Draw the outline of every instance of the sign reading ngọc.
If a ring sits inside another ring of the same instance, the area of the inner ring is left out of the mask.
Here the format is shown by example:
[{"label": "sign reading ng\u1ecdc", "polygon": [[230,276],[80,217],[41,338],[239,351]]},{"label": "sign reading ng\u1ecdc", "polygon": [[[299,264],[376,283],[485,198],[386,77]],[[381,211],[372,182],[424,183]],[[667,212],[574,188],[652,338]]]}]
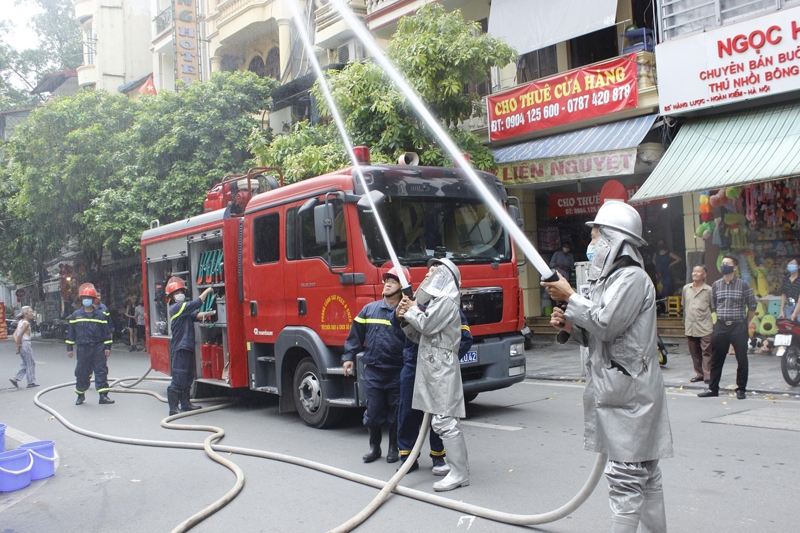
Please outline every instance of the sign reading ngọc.
[{"label": "sign reading ng\u1ecdc", "polygon": [[554,181],[633,174],[636,160],[637,148],[622,150],[525,161],[502,164],[497,167],[496,175],[506,186]]},{"label": "sign reading ng\u1ecdc", "polygon": [[793,91],[800,89],[800,7],[793,7],[734,24],[666,42],[656,46],[656,55],[659,78],[659,98],[661,114],[672,115]]},{"label": "sign reading ng\u1ecdc", "polygon": [[174,0],[174,32],[173,37],[176,52],[175,59],[175,80],[182,80],[188,84],[200,80],[200,56],[197,17],[197,0]]},{"label": "sign reading ng\u1ecdc", "polygon": [[534,82],[497,95],[488,96],[487,100],[490,141],[502,140],[553,127],[606,115],[620,110],[638,107],[638,76],[636,53],[609,61],[587,66]]}]

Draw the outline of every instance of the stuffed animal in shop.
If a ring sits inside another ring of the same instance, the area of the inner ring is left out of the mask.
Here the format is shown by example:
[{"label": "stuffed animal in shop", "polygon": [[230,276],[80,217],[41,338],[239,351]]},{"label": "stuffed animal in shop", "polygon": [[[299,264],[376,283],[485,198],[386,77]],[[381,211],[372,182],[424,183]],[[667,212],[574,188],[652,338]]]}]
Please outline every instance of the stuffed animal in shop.
[{"label": "stuffed animal in shop", "polygon": [[706,240],[712,237],[713,232],[716,226],[713,221],[703,223],[698,226],[695,232],[695,236],[698,238],[702,238]]},{"label": "stuffed animal in shop", "polygon": [[745,281],[745,282],[750,283],[752,276],[747,258],[747,254],[741,254],[738,256],[739,262],[739,277]]},{"label": "stuffed animal in shop", "polygon": [[712,244],[718,247],[722,246],[721,230],[722,222],[722,217],[716,217],[714,220],[714,227],[713,231]]},{"label": "stuffed animal in shop", "polygon": [[755,335],[760,325],[760,321],[759,317],[755,316],[754,316],[748,326],[748,333],[750,338],[752,339]]},{"label": "stuffed animal in shop", "polygon": [[766,308],[763,303],[764,302],[758,302],[756,308],[754,317],[759,319],[759,321],[767,314],[766,312]]},{"label": "stuffed animal in shop", "polygon": [[725,189],[721,188],[714,194],[709,197],[709,202],[712,208],[719,208],[723,206],[727,202],[727,198],[725,194]]},{"label": "stuffed animal in shop", "polygon": [[777,329],[777,320],[774,315],[769,314],[765,314],[761,319],[759,328],[758,333],[764,336],[774,335]]},{"label": "stuffed animal in shop", "polygon": [[731,241],[731,248],[738,249],[747,249],[748,246],[746,237],[749,231],[747,227],[747,221],[745,215],[740,213],[726,213],[723,219],[727,227],[725,235],[730,237]]}]

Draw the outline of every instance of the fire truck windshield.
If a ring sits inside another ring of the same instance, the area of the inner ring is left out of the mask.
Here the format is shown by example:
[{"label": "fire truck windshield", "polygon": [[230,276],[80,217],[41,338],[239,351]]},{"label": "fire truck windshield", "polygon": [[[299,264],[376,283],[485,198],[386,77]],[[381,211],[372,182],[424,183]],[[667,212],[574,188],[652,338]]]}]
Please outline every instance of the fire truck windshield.
[{"label": "fire truck windshield", "polygon": [[[511,261],[510,241],[506,231],[482,200],[471,198],[459,198],[392,196],[385,199],[378,207],[379,214],[386,228],[396,253],[402,263],[409,266],[425,265],[428,259],[435,256],[445,256],[457,264],[504,262]],[[384,264],[390,258],[379,232],[373,214],[368,211],[361,211],[359,215],[363,240],[371,262],[376,265]]]}]

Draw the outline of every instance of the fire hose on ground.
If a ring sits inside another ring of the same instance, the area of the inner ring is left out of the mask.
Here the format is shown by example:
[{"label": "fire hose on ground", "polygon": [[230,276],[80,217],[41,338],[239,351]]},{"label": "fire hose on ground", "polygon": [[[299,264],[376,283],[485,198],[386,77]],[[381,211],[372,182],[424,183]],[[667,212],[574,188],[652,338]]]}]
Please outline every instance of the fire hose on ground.
[{"label": "fire hose on ground", "polygon": [[[553,511],[531,515],[512,514],[454,500],[397,485],[418,456],[429,427],[430,415],[426,414],[412,452],[401,469],[387,482],[317,462],[284,454],[248,448],[212,444],[224,436],[224,429],[211,425],[190,425],[174,424],[176,420],[197,414],[206,413],[230,407],[233,403],[229,402],[167,417],[160,422],[165,429],[192,431],[206,431],[212,433],[201,443],[129,438],[96,432],[74,425],[55,409],[42,402],[41,397],[51,391],[74,386],[74,381],[48,387],[38,392],[33,399],[35,404],[52,415],[68,429],[82,435],[100,440],[123,444],[168,448],[203,450],[212,459],[232,471],[236,477],[235,485],[219,499],[182,522],[173,529],[172,533],[184,532],[221,509],[235,498],[244,486],[244,473],[239,466],[218,454],[222,452],[269,459],[311,469],[381,490],[368,506],[348,521],[331,531],[336,532],[351,531],[369,517],[388,497],[393,492],[399,495],[452,510],[507,524],[527,526],[544,524],[564,518],[583,504],[593,491],[603,472],[607,458],[604,454],[598,454],[589,477],[581,489],[570,501]],[[114,379],[110,386],[117,392],[151,395],[165,404],[167,399],[153,391],[132,389],[142,381],[165,382],[170,378],[147,378],[148,370],[144,375]],[[224,401],[230,398],[209,398],[202,401]]]}]

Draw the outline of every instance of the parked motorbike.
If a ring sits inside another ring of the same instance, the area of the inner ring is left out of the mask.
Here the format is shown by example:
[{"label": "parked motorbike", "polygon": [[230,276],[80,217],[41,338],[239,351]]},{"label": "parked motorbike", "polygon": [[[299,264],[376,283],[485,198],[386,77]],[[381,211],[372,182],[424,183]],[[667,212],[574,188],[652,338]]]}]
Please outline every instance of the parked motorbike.
[{"label": "parked motorbike", "polygon": [[774,338],[774,344],[777,349],[776,355],[781,357],[781,368],[784,379],[790,386],[796,386],[800,384],[800,324],[789,319],[779,319],[777,322],[777,333]]}]

